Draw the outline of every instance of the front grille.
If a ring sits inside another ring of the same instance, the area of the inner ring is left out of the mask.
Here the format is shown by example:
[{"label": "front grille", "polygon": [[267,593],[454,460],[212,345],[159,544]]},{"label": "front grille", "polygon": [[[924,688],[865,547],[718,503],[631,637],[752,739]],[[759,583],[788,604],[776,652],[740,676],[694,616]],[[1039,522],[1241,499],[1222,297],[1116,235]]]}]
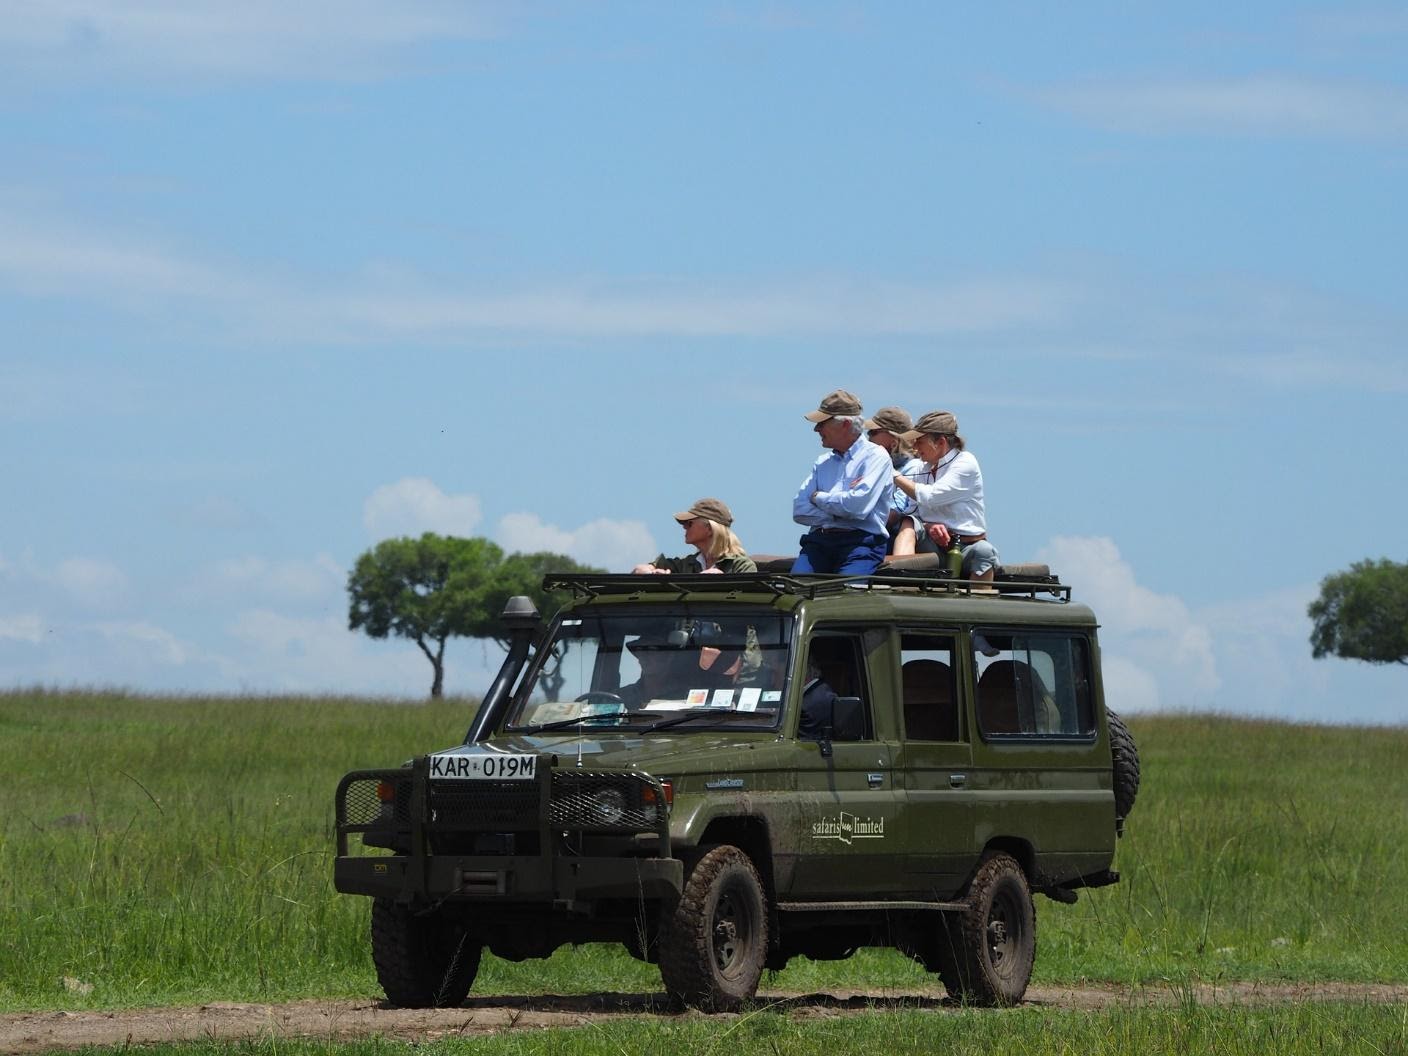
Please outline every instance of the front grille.
[{"label": "front grille", "polygon": [[508,831],[516,829],[536,829],[538,825],[539,803],[539,789],[537,781],[451,781],[430,781],[429,786],[431,821],[436,828],[452,828],[482,831]]},{"label": "front grille", "polygon": [[553,829],[607,832],[637,832],[658,830],[662,819],[658,800],[646,798],[658,795],[654,786],[633,775],[584,772],[558,772],[553,774],[550,822]]}]

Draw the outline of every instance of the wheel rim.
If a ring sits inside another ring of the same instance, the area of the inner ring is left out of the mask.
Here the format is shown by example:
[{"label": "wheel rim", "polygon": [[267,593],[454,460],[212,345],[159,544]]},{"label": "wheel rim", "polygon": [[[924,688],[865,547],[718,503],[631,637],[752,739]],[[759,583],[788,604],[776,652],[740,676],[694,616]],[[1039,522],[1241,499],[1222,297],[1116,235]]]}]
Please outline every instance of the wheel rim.
[{"label": "wheel rim", "polygon": [[736,972],[747,962],[747,953],[751,946],[756,929],[752,907],[737,888],[731,885],[721,892],[715,909],[712,933],[715,967],[721,975],[727,976]]},{"label": "wheel rim", "polygon": [[1004,977],[1010,977],[1017,968],[1020,960],[1019,950],[1023,941],[1025,926],[1018,901],[1010,892],[1003,890],[996,893],[988,917],[986,932],[989,961],[994,971]]}]

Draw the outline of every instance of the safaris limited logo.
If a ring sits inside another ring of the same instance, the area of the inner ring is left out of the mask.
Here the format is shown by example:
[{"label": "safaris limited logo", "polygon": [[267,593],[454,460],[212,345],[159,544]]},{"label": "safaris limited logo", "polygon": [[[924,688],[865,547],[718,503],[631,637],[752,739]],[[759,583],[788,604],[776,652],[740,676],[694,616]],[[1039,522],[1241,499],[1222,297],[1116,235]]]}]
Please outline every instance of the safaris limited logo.
[{"label": "safaris limited logo", "polygon": [[822,819],[812,823],[811,834],[813,839],[837,840],[848,845],[858,839],[884,839],[884,818],[864,818],[842,811],[837,816]]}]

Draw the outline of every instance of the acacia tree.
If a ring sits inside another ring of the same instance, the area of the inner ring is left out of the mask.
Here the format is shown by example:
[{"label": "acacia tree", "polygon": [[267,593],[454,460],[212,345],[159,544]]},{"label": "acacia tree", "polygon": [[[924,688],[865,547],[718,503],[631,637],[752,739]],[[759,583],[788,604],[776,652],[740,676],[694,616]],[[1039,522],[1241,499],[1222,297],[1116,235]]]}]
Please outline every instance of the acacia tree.
[{"label": "acacia tree", "polygon": [[1308,613],[1314,623],[1310,638],[1315,658],[1332,655],[1375,663],[1396,663],[1408,665],[1408,565],[1380,559],[1356,562],[1346,571],[1332,574],[1321,581],[1319,597],[1308,606]]},{"label": "acacia tree", "polygon": [[546,571],[595,571],[562,555],[547,553],[505,555],[501,548],[487,539],[450,537],[427,532],[418,538],[386,539],[359,557],[348,579],[350,630],[363,630],[372,638],[402,637],[415,642],[433,666],[432,699],[443,696],[445,644],[450,636],[492,638],[506,646],[509,634],[500,617],[509,596],[527,594],[544,615],[551,615],[560,599],[541,590],[541,578]]}]

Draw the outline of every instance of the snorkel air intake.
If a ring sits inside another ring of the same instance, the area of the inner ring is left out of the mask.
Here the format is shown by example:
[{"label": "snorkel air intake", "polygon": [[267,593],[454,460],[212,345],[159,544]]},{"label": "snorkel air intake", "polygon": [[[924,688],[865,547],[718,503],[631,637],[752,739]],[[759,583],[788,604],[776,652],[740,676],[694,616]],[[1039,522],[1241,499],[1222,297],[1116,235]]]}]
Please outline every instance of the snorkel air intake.
[{"label": "snorkel air intake", "polygon": [[531,599],[526,596],[513,596],[507,602],[501,618],[509,630],[510,642],[508,655],[484,697],[480,707],[467,732],[464,743],[474,743],[484,740],[496,725],[509,698],[509,694],[524,666],[529,650],[541,624],[540,617]]}]

